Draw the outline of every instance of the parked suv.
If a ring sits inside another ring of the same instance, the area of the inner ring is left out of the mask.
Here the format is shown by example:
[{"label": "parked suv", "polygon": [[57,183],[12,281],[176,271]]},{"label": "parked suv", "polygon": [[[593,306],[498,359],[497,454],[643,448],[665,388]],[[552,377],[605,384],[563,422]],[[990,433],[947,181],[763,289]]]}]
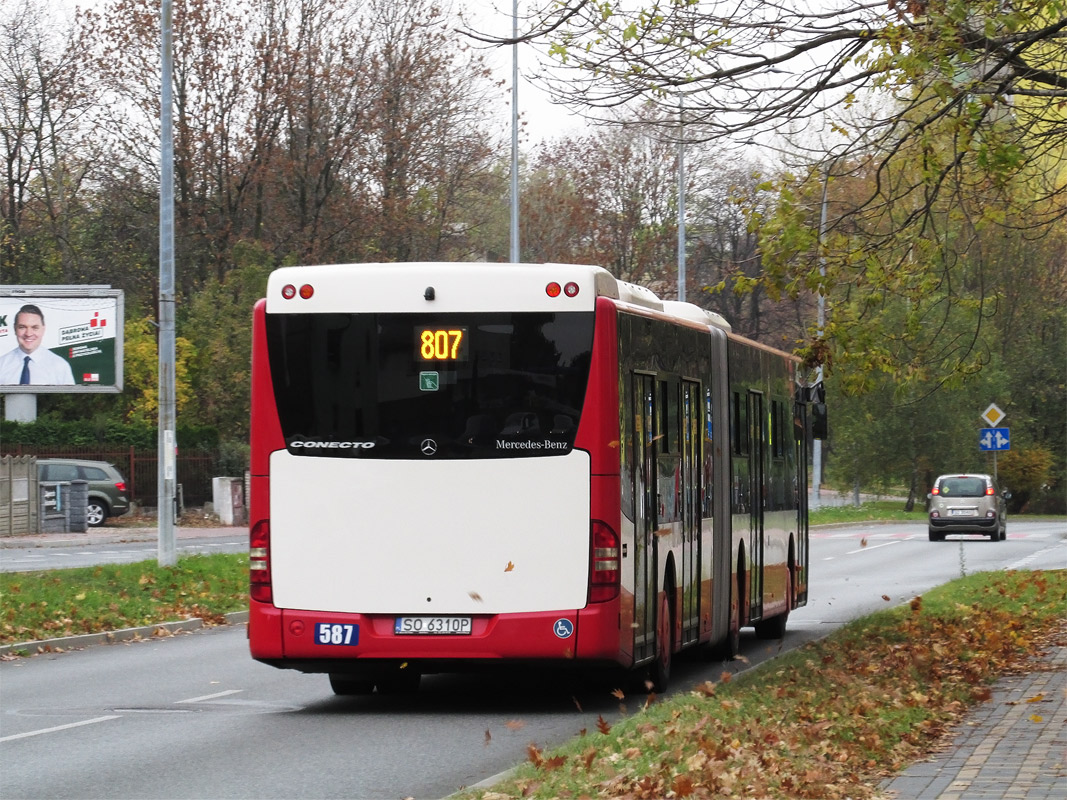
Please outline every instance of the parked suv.
[{"label": "parked suv", "polygon": [[977,533],[986,534],[994,541],[1004,540],[1006,536],[1006,500],[1010,498],[1010,492],[1001,492],[992,476],[984,474],[951,474],[938,477],[929,496],[928,521],[929,541],[942,541],[947,533]]},{"label": "parked suv", "polygon": [[95,527],[103,524],[109,516],[120,516],[129,510],[129,502],[126,495],[126,482],[115,466],[107,462],[99,461],[68,459],[38,459],[38,478],[42,481],[61,481],[84,480],[88,481],[87,521],[89,526]]}]

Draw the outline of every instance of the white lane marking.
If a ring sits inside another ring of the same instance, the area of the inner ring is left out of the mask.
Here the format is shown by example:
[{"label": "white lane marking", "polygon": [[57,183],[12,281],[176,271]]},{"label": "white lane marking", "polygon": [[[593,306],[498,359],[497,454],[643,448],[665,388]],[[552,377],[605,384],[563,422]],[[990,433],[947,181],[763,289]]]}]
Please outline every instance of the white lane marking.
[{"label": "white lane marking", "polygon": [[119,719],[120,715],[109,715],[100,717],[39,730],[6,736],[0,738],[0,742],[4,742],[36,736],[74,728],[114,719]]},{"label": "white lane marking", "polygon": [[244,690],[226,690],[208,695],[177,701],[176,704],[188,704],[202,702],[238,693]]},{"label": "white lane marking", "polygon": [[891,545],[900,544],[903,540],[895,540],[876,545],[864,547],[856,550],[846,552],[846,554],[853,554],[865,552]]}]

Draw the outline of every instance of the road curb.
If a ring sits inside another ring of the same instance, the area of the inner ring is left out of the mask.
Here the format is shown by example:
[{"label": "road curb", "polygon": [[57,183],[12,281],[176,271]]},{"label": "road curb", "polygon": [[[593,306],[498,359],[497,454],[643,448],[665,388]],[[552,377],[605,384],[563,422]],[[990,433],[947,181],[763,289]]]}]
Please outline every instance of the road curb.
[{"label": "road curb", "polygon": [[[30,656],[45,653],[54,653],[96,645],[157,638],[183,632],[189,632],[219,625],[205,623],[202,618],[190,618],[185,620],[161,623],[145,626],[59,638],[26,642],[0,646],[0,657]],[[225,625],[245,624],[248,620],[249,611],[224,614]]]}]

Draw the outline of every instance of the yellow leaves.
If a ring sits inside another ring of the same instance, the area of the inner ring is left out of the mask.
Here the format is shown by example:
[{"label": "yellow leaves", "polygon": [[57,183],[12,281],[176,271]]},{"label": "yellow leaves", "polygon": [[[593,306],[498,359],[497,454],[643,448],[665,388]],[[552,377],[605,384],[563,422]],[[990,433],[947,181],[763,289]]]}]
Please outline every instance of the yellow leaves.
[{"label": "yellow leaves", "polygon": [[1045,698],[1044,693],[1040,693],[1029,698],[1024,702],[1028,703],[1032,703],[1043,702]]},{"label": "yellow leaves", "polygon": [[516,566],[509,560],[504,570],[504,572],[512,572]]}]

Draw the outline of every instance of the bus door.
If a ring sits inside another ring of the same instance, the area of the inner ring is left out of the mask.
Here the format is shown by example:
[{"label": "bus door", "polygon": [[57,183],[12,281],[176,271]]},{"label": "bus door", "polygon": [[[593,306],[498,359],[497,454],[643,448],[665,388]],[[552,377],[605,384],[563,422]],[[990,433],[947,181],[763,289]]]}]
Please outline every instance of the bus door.
[{"label": "bus door", "polygon": [[765,448],[766,442],[766,424],[763,393],[750,390],[748,396],[748,415],[750,430],[749,464],[750,478],[749,495],[751,499],[749,544],[750,564],[749,583],[750,621],[756,621],[762,618],[764,558],[764,518],[766,506]]},{"label": "bus door", "polygon": [[682,440],[682,545],[680,577],[681,601],[681,644],[687,644],[697,640],[700,632],[700,549],[702,508],[701,503],[702,459],[701,448],[703,433],[701,414],[703,405],[700,383],[682,380],[681,384]]},{"label": "bus door", "polygon": [[634,659],[639,662],[655,655],[655,634],[656,612],[654,542],[657,525],[656,514],[656,448],[654,440],[656,428],[655,376],[634,373],[632,377],[634,440],[634,569]]}]

